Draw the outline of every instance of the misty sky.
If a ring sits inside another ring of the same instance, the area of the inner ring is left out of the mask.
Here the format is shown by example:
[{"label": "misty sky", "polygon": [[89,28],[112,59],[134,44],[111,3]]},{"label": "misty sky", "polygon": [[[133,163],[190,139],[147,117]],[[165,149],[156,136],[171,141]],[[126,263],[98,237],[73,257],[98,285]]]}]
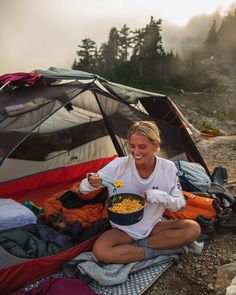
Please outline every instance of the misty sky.
[{"label": "misty sky", "polygon": [[[144,27],[149,21],[151,16],[163,19],[163,45],[165,49],[174,49],[178,42],[181,42],[181,34],[186,33],[185,28],[185,24],[200,36],[206,33],[199,23],[208,27],[209,23],[208,15],[213,15],[211,21],[215,17],[214,13],[218,12],[218,14],[223,15],[235,0],[180,0],[176,1],[170,0],[61,0],[0,0],[0,74],[22,71],[29,72],[34,69],[46,69],[51,66],[62,68],[70,68],[76,55],[76,51],[82,39],[89,38],[95,41],[99,47],[102,42],[106,42],[108,37],[109,30],[113,27],[119,29],[125,24],[132,29],[136,29]],[[202,22],[195,22],[201,17]],[[189,21],[193,16],[197,16],[193,20]]]}]

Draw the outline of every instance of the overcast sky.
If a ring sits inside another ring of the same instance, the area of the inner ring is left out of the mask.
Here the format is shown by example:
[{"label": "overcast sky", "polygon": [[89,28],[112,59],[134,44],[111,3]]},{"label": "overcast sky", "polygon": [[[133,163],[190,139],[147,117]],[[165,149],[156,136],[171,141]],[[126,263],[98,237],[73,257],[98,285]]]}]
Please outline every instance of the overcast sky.
[{"label": "overcast sky", "polygon": [[[165,35],[165,26],[169,25],[173,25],[182,27],[187,24],[191,17],[204,14],[208,15],[218,11],[222,16],[230,5],[236,1],[232,0],[131,0],[0,0],[0,74],[22,71],[29,72],[34,69],[46,69],[51,66],[63,68],[70,68],[76,55],[76,51],[82,39],[89,38],[95,41],[99,47],[102,42],[106,42],[108,37],[109,30],[113,27],[119,29],[125,24],[132,29],[136,29],[144,27],[149,21],[151,16],[163,19],[163,36]],[[164,42],[163,38],[163,46],[167,46]]]}]

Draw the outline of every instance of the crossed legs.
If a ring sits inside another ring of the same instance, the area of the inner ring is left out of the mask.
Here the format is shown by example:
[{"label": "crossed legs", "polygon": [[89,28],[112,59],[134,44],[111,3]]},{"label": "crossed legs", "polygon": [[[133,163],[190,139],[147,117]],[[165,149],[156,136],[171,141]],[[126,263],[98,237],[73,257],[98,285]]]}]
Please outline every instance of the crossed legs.
[{"label": "crossed legs", "polygon": [[[129,235],[124,232],[117,229],[112,229],[103,233],[96,241],[93,248],[93,253],[97,259],[106,263],[127,263],[141,260],[145,259],[145,252],[143,247],[136,246],[133,239]],[[173,249],[181,247],[188,244],[198,238],[201,232],[200,227],[195,221],[189,220],[167,220],[158,222],[147,239],[147,246],[153,249]]]}]

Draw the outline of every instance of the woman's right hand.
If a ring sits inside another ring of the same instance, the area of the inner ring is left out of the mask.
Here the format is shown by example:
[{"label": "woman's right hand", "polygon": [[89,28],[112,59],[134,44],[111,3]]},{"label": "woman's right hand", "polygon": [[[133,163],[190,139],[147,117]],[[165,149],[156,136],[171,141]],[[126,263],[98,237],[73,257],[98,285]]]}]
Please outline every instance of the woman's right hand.
[{"label": "woman's right hand", "polygon": [[93,174],[89,174],[88,177],[87,177],[90,184],[91,185],[96,188],[100,188],[102,185],[102,178],[98,175],[100,174],[95,174],[95,173]]}]

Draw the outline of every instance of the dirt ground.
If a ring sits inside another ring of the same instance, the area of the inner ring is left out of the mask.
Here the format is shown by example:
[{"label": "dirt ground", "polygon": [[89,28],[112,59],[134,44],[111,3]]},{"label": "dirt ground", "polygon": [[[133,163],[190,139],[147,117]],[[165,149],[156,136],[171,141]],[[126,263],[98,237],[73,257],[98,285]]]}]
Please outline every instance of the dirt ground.
[{"label": "dirt ground", "polygon": [[[190,294],[192,295],[207,294],[211,295],[216,294],[215,284],[217,280],[217,270],[219,267],[228,263],[235,262],[236,252],[236,235],[231,232],[225,233],[221,233],[216,231],[210,239],[205,244],[203,251],[200,255],[192,254],[191,253],[181,258],[179,262],[171,266],[152,286],[149,290],[145,292],[145,295],[183,295]],[[236,197],[236,135],[231,136],[215,137],[208,139],[201,139],[197,144],[198,147],[211,173],[215,167],[220,166],[227,168],[228,176],[228,181],[226,186],[233,196]]]}]

